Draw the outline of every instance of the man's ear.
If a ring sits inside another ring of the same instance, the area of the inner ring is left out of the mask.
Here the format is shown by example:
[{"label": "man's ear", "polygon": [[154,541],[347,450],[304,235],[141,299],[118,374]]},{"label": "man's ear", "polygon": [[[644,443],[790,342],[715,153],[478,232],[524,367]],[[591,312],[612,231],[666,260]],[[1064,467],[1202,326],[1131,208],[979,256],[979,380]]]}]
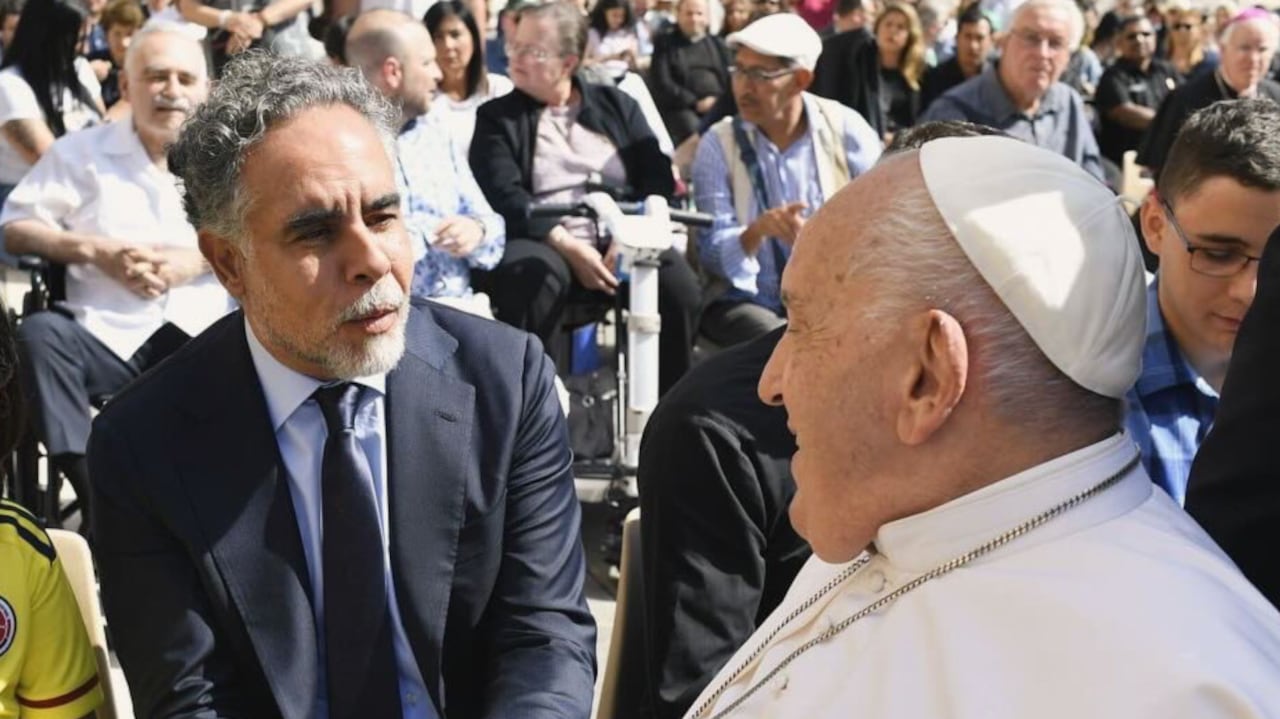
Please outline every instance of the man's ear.
[{"label": "man's ear", "polygon": [[389,56],[383,60],[379,70],[379,75],[385,88],[392,95],[397,94],[403,84],[404,68],[399,59],[394,56]]},{"label": "man's ear", "polygon": [[812,84],[814,76],[813,71],[802,68],[796,71],[793,75],[798,88],[801,92],[808,90]]},{"label": "man's ear", "polygon": [[207,230],[199,230],[198,235],[199,249],[220,282],[231,296],[243,304],[245,267],[245,257],[241,249],[228,239]]},{"label": "man's ear", "polygon": [[1140,229],[1146,246],[1153,255],[1159,256],[1163,243],[1164,231],[1168,223],[1166,215],[1155,191],[1154,190],[1148,193],[1139,211]]},{"label": "man's ear", "polygon": [[900,388],[900,407],[897,418],[898,439],[906,445],[921,445],[943,426],[963,395],[966,388],[969,362],[967,341],[960,323],[948,313],[933,309],[912,320],[914,324],[910,333],[913,348],[906,364],[909,370]]},{"label": "man's ear", "polygon": [[128,78],[128,73],[126,68],[121,68],[117,75],[119,97],[122,98],[127,99],[128,95],[128,89],[129,85]]}]

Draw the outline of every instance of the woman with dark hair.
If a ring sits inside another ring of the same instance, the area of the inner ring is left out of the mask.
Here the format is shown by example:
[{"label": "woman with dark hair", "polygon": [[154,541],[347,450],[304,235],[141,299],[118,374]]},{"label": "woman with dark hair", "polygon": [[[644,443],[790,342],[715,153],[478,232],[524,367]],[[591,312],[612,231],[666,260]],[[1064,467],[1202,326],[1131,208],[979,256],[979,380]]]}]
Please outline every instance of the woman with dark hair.
[{"label": "woman with dark hair", "polygon": [[487,72],[483,52],[483,37],[474,16],[466,3],[459,0],[440,0],[425,13],[424,22],[435,44],[436,60],[442,75],[435,98],[431,104],[431,112],[443,115],[449,126],[451,139],[457,143],[465,154],[470,145],[475,125],[475,111],[480,104],[510,92],[513,86],[511,81],[504,76]]},{"label": "woman with dark hair", "polygon": [[105,111],[102,105],[100,86],[88,62],[78,56],[79,37],[87,14],[79,0],[29,0],[24,8],[11,46],[6,48],[0,74],[0,202],[58,137],[101,121]]},{"label": "woman with dark hair", "polygon": [[[630,0],[599,0],[589,14],[589,25],[585,64],[598,64],[603,66],[609,76],[618,80],[630,70],[641,71],[647,68],[651,46],[645,24],[637,21]],[[644,52],[644,47],[650,47],[649,53]]]}]

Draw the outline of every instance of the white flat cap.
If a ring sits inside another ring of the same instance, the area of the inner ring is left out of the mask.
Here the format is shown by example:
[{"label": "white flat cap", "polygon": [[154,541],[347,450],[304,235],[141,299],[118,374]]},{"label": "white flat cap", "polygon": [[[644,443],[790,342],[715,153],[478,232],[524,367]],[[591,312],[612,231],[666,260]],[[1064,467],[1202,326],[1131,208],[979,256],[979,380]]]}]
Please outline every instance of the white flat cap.
[{"label": "white flat cap", "polygon": [[1143,265],[1131,221],[1109,189],[1063,156],[1013,139],[997,137],[944,138],[923,145],[918,156],[928,193],[963,251],[1050,361],[1079,385],[1101,395],[1122,398],[1138,378],[1145,339],[1146,298]]},{"label": "white flat cap", "polygon": [[745,28],[729,35],[725,40],[729,48],[746,47],[764,55],[788,59],[808,70],[812,71],[822,50],[822,41],[818,34],[800,16],[787,12],[783,12],[763,17],[752,22]]}]

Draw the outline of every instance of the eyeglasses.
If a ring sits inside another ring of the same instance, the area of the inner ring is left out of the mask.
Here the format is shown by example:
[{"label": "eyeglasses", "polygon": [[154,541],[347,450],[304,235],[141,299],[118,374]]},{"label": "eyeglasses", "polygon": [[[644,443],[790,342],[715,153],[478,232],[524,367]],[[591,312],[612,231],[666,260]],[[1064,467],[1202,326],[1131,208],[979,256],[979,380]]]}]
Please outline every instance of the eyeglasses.
[{"label": "eyeglasses", "polygon": [[1189,23],[1176,23],[1172,25],[1172,29],[1176,31],[1190,31],[1196,29],[1197,26]]},{"label": "eyeglasses", "polygon": [[757,83],[768,82],[796,72],[797,68],[785,68],[774,70],[766,70],[762,68],[754,67],[729,66],[729,74],[734,78]]},{"label": "eyeglasses", "polygon": [[526,57],[536,63],[542,63],[553,57],[559,57],[558,54],[535,45],[524,45],[509,43],[505,45],[505,50],[508,58],[512,60],[523,57]]},{"label": "eyeglasses", "polygon": [[1066,39],[1060,36],[1055,36],[1043,35],[1037,32],[1030,30],[1015,30],[1011,33],[1025,44],[1034,48],[1038,48],[1047,43],[1049,48],[1052,52],[1059,52],[1066,49],[1068,44]]},{"label": "eyeglasses", "polygon": [[1237,250],[1193,245],[1178,222],[1171,207],[1165,198],[1160,197],[1159,201],[1177,235],[1181,240],[1190,256],[1190,266],[1193,271],[1208,276],[1222,278],[1234,276],[1242,270],[1251,262],[1257,262],[1262,258],[1249,255]]},{"label": "eyeglasses", "polygon": [[1155,33],[1148,31],[1139,31],[1137,32],[1129,33],[1125,35],[1125,39],[1129,41],[1134,41],[1134,40],[1151,38]]}]

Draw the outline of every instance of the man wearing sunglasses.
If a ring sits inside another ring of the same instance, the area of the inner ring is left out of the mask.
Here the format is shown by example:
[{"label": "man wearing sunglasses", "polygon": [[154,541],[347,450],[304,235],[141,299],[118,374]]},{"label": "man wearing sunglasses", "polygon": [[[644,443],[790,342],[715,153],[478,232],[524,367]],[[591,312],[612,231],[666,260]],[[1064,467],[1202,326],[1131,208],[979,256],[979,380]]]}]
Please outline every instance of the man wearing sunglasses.
[{"label": "man wearing sunglasses", "polygon": [[1119,58],[1102,76],[1095,99],[1100,118],[1101,129],[1099,144],[1103,156],[1118,166],[1122,166],[1124,152],[1137,149],[1160,104],[1178,82],[1179,76],[1168,62],[1155,58],[1156,33],[1150,21],[1144,16],[1136,15],[1121,19],[1118,44]]},{"label": "man wearing sunglasses", "polygon": [[1271,232],[1280,224],[1280,107],[1265,98],[1218,103],[1194,114],[1183,127],[1158,178],[1157,187],[1141,208],[1141,228],[1148,247],[1159,259],[1159,272],[1148,289],[1147,337],[1141,374],[1127,398],[1126,427],[1139,446],[1149,475],[1178,502],[1183,504],[1193,457],[1211,426],[1240,323],[1253,301],[1257,282],[1257,262]]}]

